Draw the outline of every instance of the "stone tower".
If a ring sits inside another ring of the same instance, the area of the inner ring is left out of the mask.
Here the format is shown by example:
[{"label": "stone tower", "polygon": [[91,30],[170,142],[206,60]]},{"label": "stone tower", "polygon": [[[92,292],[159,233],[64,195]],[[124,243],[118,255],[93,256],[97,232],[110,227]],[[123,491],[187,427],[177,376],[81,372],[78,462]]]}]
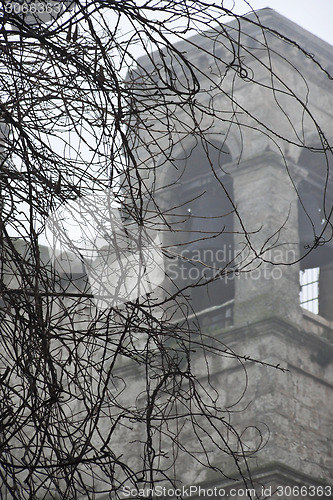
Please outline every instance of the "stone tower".
[{"label": "stone tower", "polygon": [[[218,388],[221,401],[230,412],[249,449],[248,459],[253,479],[261,498],[290,498],[333,497],[333,315],[332,311],[333,247],[326,224],[333,200],[331,176],[327,176],[327,157],[315,149],[321,145],[313,123],[300,103],[307,100],[312,114],[321,124],[328,139],[332,139],[333,102],[332,83],[313,61],[314,56],[328,72],[332,68],[333,48],[272,10],[264,9],[257,12],[262,25],[277,31],[264,34],[259,26],[251,23],[243,26],[242,43],[250,49],[240,55],[246,66],[231,74],[216,66],[216,60],[205,54],[206,43],[209,54],[212,39],[195,36],[192,40],[193,53],[186,46],[187,56],[198,68],[203,68],[200,84],[203,90],[197,98],[214,100],[215,115],[200,124],[210,149],[208,159],[200,138],[184,133],[174,157],[178,159],[177,169],[163,162],[154,179],[158,201],[171,222],[179,221],[180,235],[165,235],[164,244],[176,247],[188,238],[188,244],[178,251],[185,257],[223,268],[228,262],[233,273],[204,287],[194,289],[191,295],[192,306],[203,330],[239,354],[288,369],[285,373],[250,361],[212,364],[211,383]],[[233,490],[242,487],[238,472],[220,456],[212,458],[212,466],[221,466],[227,479],[218,481],[213,471],[201,470],[198,464],[179,463],[177,475],[184,485],[196,484],[206,488],[223,488],[233,498],[246,497],[246,492]],[[227,94],[204,93],[204,88],[223,77]],[[182,263],[186,276],[178,279],[195,281],[195,272]],[[229,37],[236,37],[238,24],[231,23],[228,29]],[[161,150],[168,148],[161,131],[157,141]],[[185,112],[176,118],[182,125],[187,119]],[[149,60],[141,59],[140,64],[149,69]],[[244,226],[248,232],[249,241],[245,241]],[[248,377],[245,391],[244,368]],[[252,117],[262,117],[262,125]],[[297,44],[305,48],[305,52],[300,51]],[[268,69],[272,65],[274,76]]]},{"label": "stone tower", "polygon": [[[208,339],[204,357],[193,352],[191,368],[198,383],[224,412],[223,433],[216,420],[216,436],[205,433],[205,422],[198,422],[197,443],[186,426],[192,414],[185,415],[180,429],[172,412],[158,444],[160,462],[178,488],[184,487],[182,496],[220,498],[296,499],[333,498],[333,248],[328,220],[333,202],[333,186],[329,170],[329,156],[321,152],[327,141],[332,142],[333,99],[332,82],[318,65],[330,72],[332,68],[333,48],[270,9],[264,9],[249,16],[249,22],[242,21],[241,37],[242,51],[233,50],[239,40],[239,23],[226,25],[222,44],[210,35],[195,35],[188,44],[177,44],[178,54],[185,53],[197,69],[201,91],[196,96],[212,113],[203,115],[198,135],[190,124],[188,108],[169,115],[174,145],[172,163],[168,159],[169,136],[157,114],[151,115],[148,104],[156,98],[153,94],[145,96],[139,70],[134,79],[144,102],[138,105],[140,120],[147,120],[141,138],[146,147],[135,147],[135,153],[144,165],[143,180],[172,230],[162,230],[163,245],[174,258],[164,263],[168,278],[154,293],[175,291],[185,285],[188,308],[166,311],[174,332],[183,317],[193,326],[193,339]],[[115,379],[125,381],[126,392],[114,382],[112,388],[118,393],[122,408],[134,408],[137,415],[149,411],[142,374],[145,366],[126,361],[116,366]],[[112,454],[134,469],[144,447],[145,421],[143,417],[137,426],[122,425],[112,441]],[[68,276],[82,288],[89,282],[70,253],[62,257],[61,278]],[[103,476],[98,474],[96,480],[90,475],[86,482],[97,498],[112,498]],[[107,412],[98,431],[98,446],[111,436],[109,416]],[[84,330],[89,322],[90,308],[81,302],[82,309],[73,322]],[[214,441],[220,438],[233,455],[215,453]],[[224,349],[237,356],[213,357],[210,345]],[[138,61],[138,67],[150,74],[154,67],[147,58]],[[97,371],[103,352],[97,345],[93,352]],[[171,440],[175,435],[180,442],[174,457]],[[145,496],[124,491],[124,498],[139,498]],[[191,449],[192,455],[182,453],[182,442]],[[185,70],[177,83],[190,80]],[[258,18],[263,26],[270,26],[271,32],[264,31],[257,22]],[[326,135],[318,134],[316,119]],[[164,437],[169,439],[168,448],[164,449]],[[208,455],[203,456],[200,439]],[[151,169],[147,168],[153,157],[155,163]],[[307,103],[309,114],[301,103]],[[229,58],[230,65],[221,64]],[[225,93],[220,92],[222,80]],[[151,208],[148,195],[147,211]],[[153,77],[163,77],[162,71]]]}]

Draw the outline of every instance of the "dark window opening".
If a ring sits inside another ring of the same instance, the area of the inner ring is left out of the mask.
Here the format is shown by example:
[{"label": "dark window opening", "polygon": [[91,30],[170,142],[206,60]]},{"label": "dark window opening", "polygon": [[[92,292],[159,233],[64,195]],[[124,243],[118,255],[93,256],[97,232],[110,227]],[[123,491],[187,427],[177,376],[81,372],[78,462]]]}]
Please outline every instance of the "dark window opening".
[{"label": "dark window opening", "polygon": [[300,254],[302,258],[301,265],[301,270],[319,267],[328,263],[333,259],[333,244],[331,240],[331,229],[329,225],[325,229],[326,221],[323,207],[324,193],[309,182],[307,181],[302,181],[299,186],[298,191],[300,197],[299,204],[299,223],[300,245]]},{"label": "dark window opening", "polygon": [[306,171],[307,179],[302,181],[298,187],[299,200],[298,205],[298,216],[300,240],[300,255],[302,259],[300,263],[301,270],[300,275],[300,303],[302,307],[329,320],[333,320],[332,302],[333,296],[333,252],[332,230],[326,219],[333,201],[332,192],[332,181],[328,183],[325,191],[325,181],[327,170],[327,162],[324,154],[305,150],[300,157],[299,163]]},{"label": "dark window opening", "polygon": [[177,158],[177,166],[182,174],[179,180],[181,184],[192,183],[200,177],[203,182],[207,181],[207,175],[213,175],[213,170],[218,174],[225,174],[224,166],[233,161],[229,150],[227,146],[216,141],[207,141],[205,144],[197,143],[192,149],[186,150]]},{"label": "dark window opening", "polygon": [[183,234],[182,243],[188,243],[182,247],[181,254],[186,257],[181,263],[187,283],[200,286],[195,286],[191,289],[192,307],[196,313],[211,309],[215,311],[207,314],[204,323],[200,320],[201,326],[207,327],[214,315],[220,316],[220,325],[225,326],[232,324],[232,307],[223,308],[222,305],[234,300],[234,281],[223,270],[231,265],[234,257],[233,246],[233,208],[231,200],[233,199],[233,186],[231,176],[224,171],[223,166],[232,161],[229,151],[223,144],[209,145],[208,151],[209,159],[204,147],[197,145],[188,155],[183,173],[179,180],[180,184],[179,196],[185,203],[182,208],[183,220],[182,228]]}]

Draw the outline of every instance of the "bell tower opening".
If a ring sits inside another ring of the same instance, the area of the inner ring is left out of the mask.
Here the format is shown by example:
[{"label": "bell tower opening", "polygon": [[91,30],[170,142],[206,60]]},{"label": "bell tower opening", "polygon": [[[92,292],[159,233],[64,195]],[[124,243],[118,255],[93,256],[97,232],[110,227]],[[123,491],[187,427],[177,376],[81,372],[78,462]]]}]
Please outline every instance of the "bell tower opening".
[{"label": "bell tower opening", "polygon": [[332,229],[330,214],[333,200],[332,193],[332,183],[328,182],[326,186],[324,181],[330,171],[325,154],[307,150],[303,150],[298,163],[307,172],[307,178],[301,181],[298,188],[299,197],[298,206],[298,216],[300,240],[300,255],[302,259],[300,263],[300,303],[303,308],[313,313],[318,314],[331,321],[333,320],[333,314],[331,310],[333,295],[330,291],[333,287],[333,252]]},{"label": "bell tower opening", "polygon": [[186,243],[182,251],[184,258],[181,263],[187,283],[195,285],[191,290],[191,301],[193,309],[198,316],[201,324],[206,326],[207,321],[211,322],[214,317],[212,310],[216,311],[216,321],[226,326],[232,325],[232,305],[234,297],[234,281],[226,271],[232,264],[234,258],[233,243],[233,183],[231,176],[224,167],[232,161],[229,149],[224,144],[216,142],[210,142],[203,145],[198,143],[194,148],[185,154],[187,160],[180,160],[180,165],[183,169],[179,181],[181,185],[181,199],[187,201],[183,207],[184,217],[183,231],[185,232],[184,239]]}]

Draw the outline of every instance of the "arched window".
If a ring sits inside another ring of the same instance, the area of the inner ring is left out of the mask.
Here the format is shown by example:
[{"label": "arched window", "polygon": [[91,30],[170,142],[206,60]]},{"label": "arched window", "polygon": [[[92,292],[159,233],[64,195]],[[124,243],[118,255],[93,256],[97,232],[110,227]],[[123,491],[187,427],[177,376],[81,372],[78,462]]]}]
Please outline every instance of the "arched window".
[{"label": "arched window", "polygon": [[[181,263],[183,274],[188,284],[197,285],[192,288],[192,305],[196,313],[211,308],[223,308],[223,305],[233,300],[234,294],[234,282],[226,272],[226,268],[234,259],[233,244],[233,187],[232,178],[223,167],[232,161],[230,153],[226,146],[214,142],[205,146],[198,144],[181,158],[179,164],[182,169],[182,174],[179,179],[179,186],[178,195],[181,200],[184,220],[182,228],[184,232],[182,240],[185,244],[181,252],[184,258]],[[231,321],[230,306],[226,312],[228,325]]]}]

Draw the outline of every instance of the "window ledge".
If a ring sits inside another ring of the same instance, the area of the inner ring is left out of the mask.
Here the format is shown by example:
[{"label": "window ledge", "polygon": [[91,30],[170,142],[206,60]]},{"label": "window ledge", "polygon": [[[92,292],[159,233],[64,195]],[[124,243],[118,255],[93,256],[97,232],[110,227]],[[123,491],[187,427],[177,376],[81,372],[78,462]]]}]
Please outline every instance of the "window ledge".
[{"label": "window ledge", "polygon": [[302,309],[303,317],[307,317],[305,318],[322,326],[333,330],[333,322],[326,319],[318,314],[313,313],[302,307]]}]

